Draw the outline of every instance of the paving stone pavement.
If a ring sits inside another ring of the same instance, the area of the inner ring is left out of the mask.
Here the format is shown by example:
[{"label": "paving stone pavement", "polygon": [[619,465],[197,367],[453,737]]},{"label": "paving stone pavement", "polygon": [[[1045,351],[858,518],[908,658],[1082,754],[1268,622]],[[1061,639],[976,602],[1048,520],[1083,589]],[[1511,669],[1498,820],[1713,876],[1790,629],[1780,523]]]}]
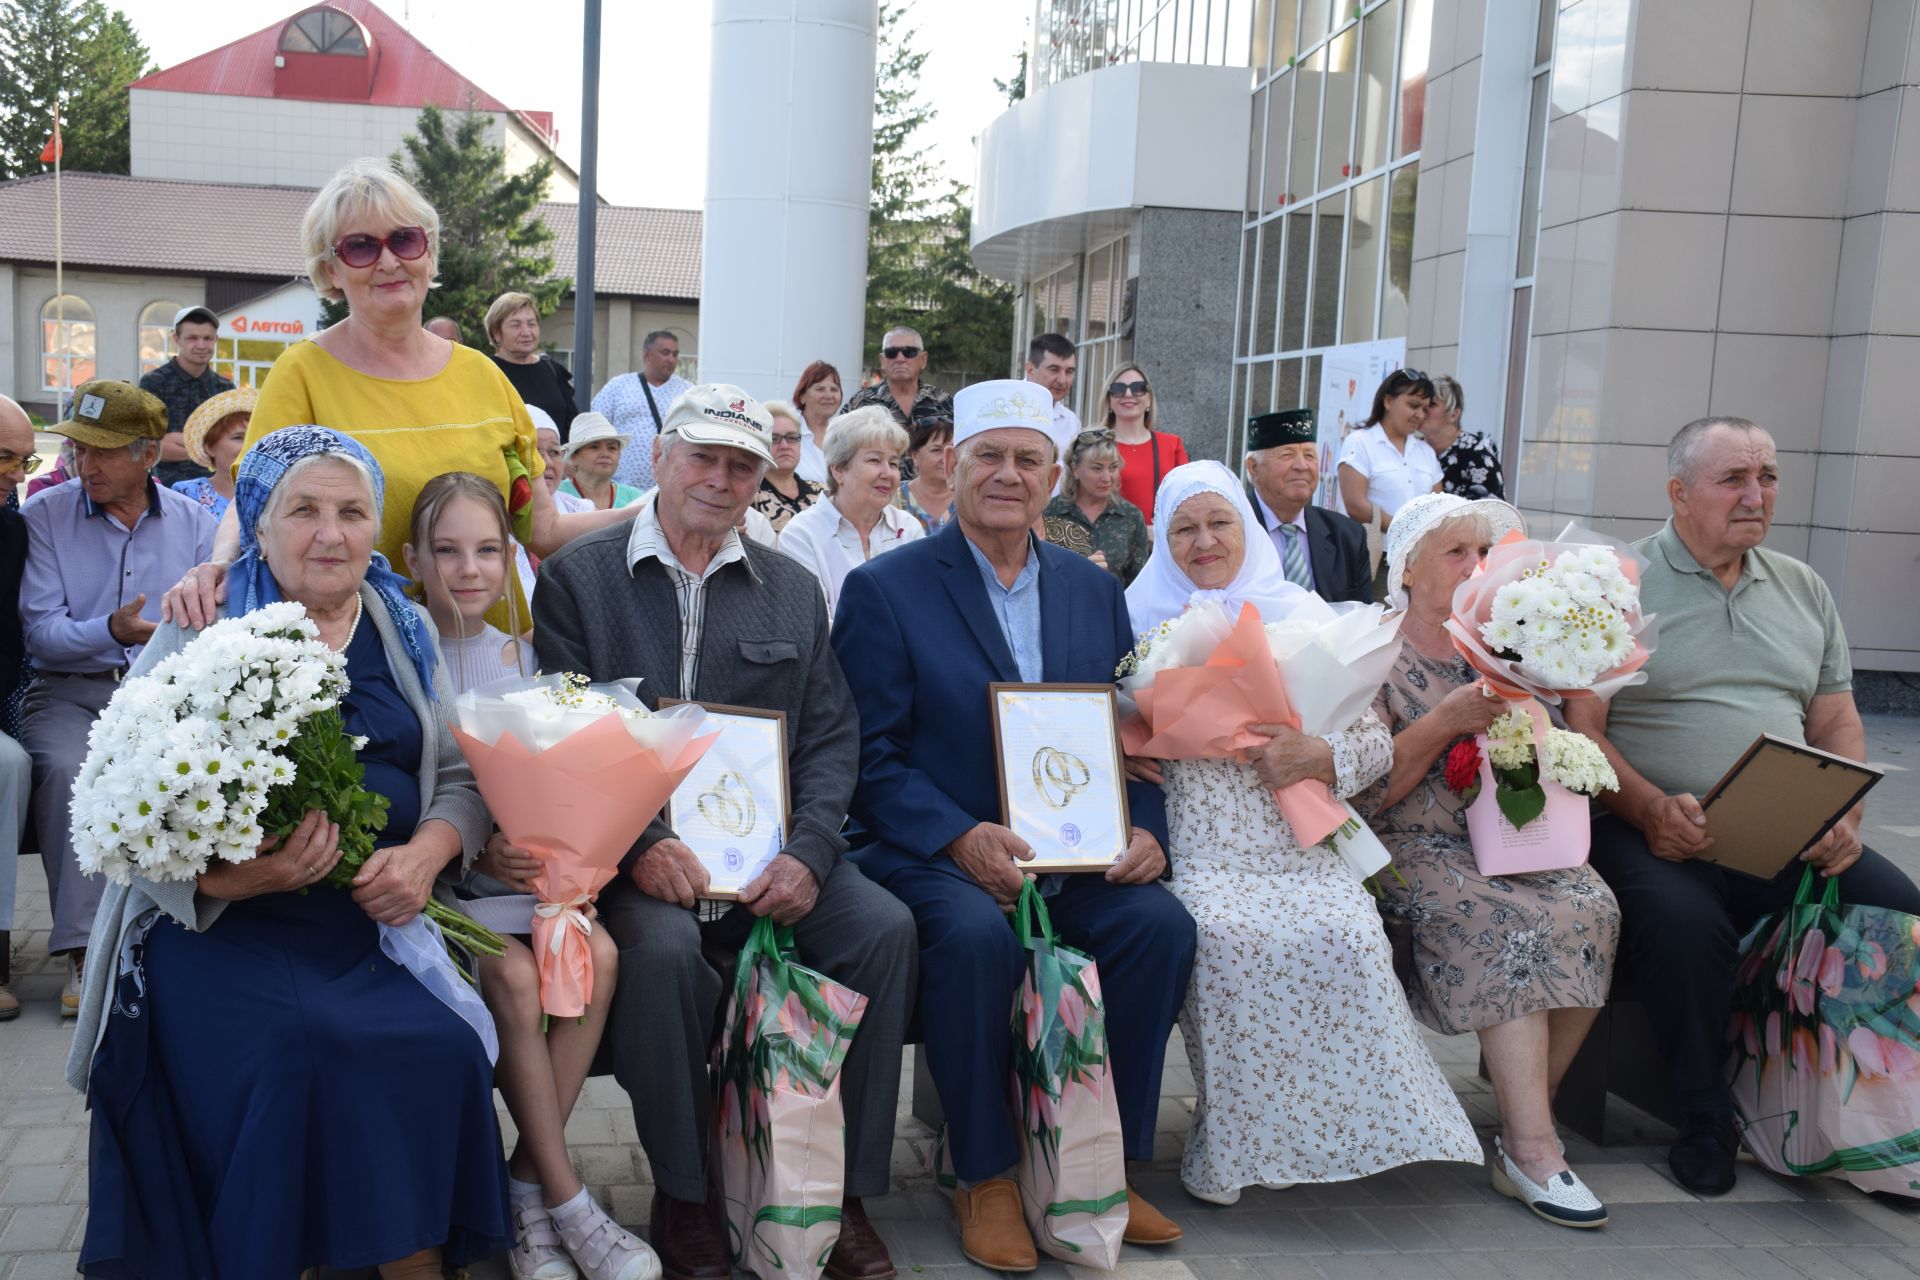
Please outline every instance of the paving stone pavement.
[{"label": "paving stone pavement", "polygon": [[[1178,1158],[1193,1100],[1193,1083],[1176,1033],[1168,1057],[1153,1165],[1135,1176],[1136,1188],[1183,1227],[1186,1238],[1162,1250],[1125,1247],[1120,1280],[1598,1280],[1607,1276],[1636,1280],[1920,1280],[1920,1207],[1867,1196],[1839,1181],[1779,1179],[1743,1158],[1736,1190],[1715,1200],[1695,1196],[1673,1183],[1663,1159],[1668,1130],[1615,1100],[1626,1142],[1601,1149],[1569,1136],[1568,1159],[1613,1212],[1609,1227],[1588,1233],[1549,1226],[1491,1190],[1483,1167],[1425,1163],[1339,1184],[1247,1192],[1232,1209],[1209,1206],[1187,1197],[1178,1184]],[[14,988],[26,1007],[18,1020],[0,1025],[0,1280],[70,1280],[85,1222],[87,1114],[61,1077],[71,1035],[56,1017],[62,971],[45,954],[50,917],[39,860],[21,859],[19,918],[12,936]],[[905,1280],[977,1280],[981,1273],[962,1256],[948,1203],[926,1172],[933,1134],[907,1112],[911,1057],[903,1063],[902,1108],[894,1149],[895,1190],[867,1204]],[[577,1166],[601,1202],[625,1225],[642,1228],[653,1189],[627,1100],[612,1078],[591,1079],[567,1130]],[[1869,760],[1890,770],[1869,807],[1868,841],[1920,878],[1920,719],[1868,716]],[[1427,1039],[1485,1140],[1498,1128],[1491,1095],[1476,1074],[1477,1051],[1470,1036]],[[1047,1261],[1033,1280],[1096,1280],[1100,1273]],[[471,1270],[472,1280],[506,1280],[505,1263],[497,1260]]]}]

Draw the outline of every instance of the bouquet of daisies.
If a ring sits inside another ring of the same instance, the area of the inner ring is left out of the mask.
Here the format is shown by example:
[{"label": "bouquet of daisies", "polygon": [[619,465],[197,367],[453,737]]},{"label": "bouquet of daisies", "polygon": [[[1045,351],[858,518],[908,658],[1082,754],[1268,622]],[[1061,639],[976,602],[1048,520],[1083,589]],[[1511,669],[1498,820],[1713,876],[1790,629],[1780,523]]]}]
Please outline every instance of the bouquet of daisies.
[{"label": "bouquet of daisies", "polygon": [[1480,871],[1489,876],[1571,868],[1583,864],[1589,851],[1587,797],[1618,788],[1617,776],[1599,747],[1583,735],[1551,726],[1540,703],[1529,700],[1498,716],[1484,736],[1459,739],[1446,756],[1443,769],[1446,786],[1466,802],[1466,821]]},{"label": "bouquet of daisies", "polygon": [[595,685],[577,673],[510,678],[461,694],[455,702],[459,723],[453,733],[501,830],[513,844],[537,856],[541,863],[533,893],[476,899],[466,905],[480,920],[506,932],[530,934],[540,974],[542,1012],[555,1017],[580,1017],[593,987],[589,905],[616,873],[619,863],[714,739],[697,704],[684,704],[653,713],[637,698],[638,679]]},{"label": "bouquet of daisies", "polygon": [[[341,857],[323,884],[346,888],[372,853],[389,805],[386,797],[366,790],[355,753],[365,742],[345,734],[338,703],[349,688],[344,657],[319,641],[317,627],[300,604],[280,601],[243,616],[220,620],[146,674],[124,682],[93,726],[71,801],[73,843],[81,870],[127,885],[136,875],[152,881],[191,881],[217,860],[240,864],[255,857],[265,839],[288,835],[311,809],[324,811],[340,828]],[[429,901],[423,914],[450,943],[475,953],[500,954],[500,938],[440,902]]]},{"label": "bouquet of daisies", "polygon": [[[1122,739],[1130,754],[1167,759],[1236,758],[1267,741],[1248,727],[1254,724],[1287,724],[1310,736],[1327,737],[1348,729],[1365,716],[1400,650],[1399,617],[1387,618],[1381,606],[1334,607],[1310,595],[1284,619],[1265,624],[1251,604],[1234,620],[1211,601],[1196,604],[1144,635],[1116,672],[1122,695]],[[1341,855],[1358,880],[1366,881],[1390,861],[1386,849],[1350,805],[1335,798],[1325,784],[1311,778],[1277,790],[1274,799],[1302,846],[1324,843]]]},{"label": "bouquet of daisies", "polygon": [[1535,697],[1556,705],[1567,697],[1610,697],[1620,689],[1646,680],[1642,669],[1655,645],[1654,619],[1641,613],[1638,587],[1641,559],[1630,548],[1570,524],[1554,542],[1530,540],[1514,531],[1489,552],[1483,565],[1456,589],[1447,628],[1456,648],[1499,695],[1515,701]]}]

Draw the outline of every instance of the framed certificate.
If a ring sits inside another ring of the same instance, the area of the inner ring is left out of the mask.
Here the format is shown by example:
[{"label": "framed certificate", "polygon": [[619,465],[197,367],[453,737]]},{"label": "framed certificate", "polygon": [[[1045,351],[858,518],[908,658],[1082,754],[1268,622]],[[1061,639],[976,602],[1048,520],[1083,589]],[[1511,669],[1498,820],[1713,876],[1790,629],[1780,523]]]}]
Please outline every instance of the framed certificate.
[{"label": "framed certificate", "polygon": [[1713,844],[1701,857],[1725,867],[1770,880],[1806,849],[1819,840],[1881,780],[1883,772],[1850,759],[1769,734],[1762,734],[1701,800]]},{"label": "framed certificate", "polygon": [[[679,839],[694,851],[710,876],[707,898],[730,900],[761,873],[786,844],[791,809],[784,713],[716,704],[703,704],[710,729],[718,728],[721,734],[669,798],[664,817]],[[662,698],[662,707],[680,700]]]},{"label": "framed certificate", "polygon": [[1123,758],[1118,736],[1115,693],[1111,685],[993,683],[990,689],[1004,823],[1034,849],[1036,858],[1021,868],[1036,871],[1099,871],[1123,859],[1130,839]]}]

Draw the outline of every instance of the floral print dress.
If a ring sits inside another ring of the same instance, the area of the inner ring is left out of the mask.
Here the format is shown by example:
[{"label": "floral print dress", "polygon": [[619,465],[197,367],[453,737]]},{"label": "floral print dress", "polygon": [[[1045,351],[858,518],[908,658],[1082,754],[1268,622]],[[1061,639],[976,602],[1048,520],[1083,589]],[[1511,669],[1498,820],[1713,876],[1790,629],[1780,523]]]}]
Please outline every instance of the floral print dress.
[{"label": "floral print dress", "polygon": [[[1385,778],[1354,800],[1394,859],[1377,878],[1384,911],[1411,936],[1415,972],[1407,994],[1417,1018],[1445,1035],[1476,1031],[1537,1011],[1571,1007],[1598,1008],[1606,1004],[1620,933],[1621,912],[1612,892],[1591,867],[1491,878],[1478,872],[1466,827],[1464,802],[1443,782],[1444,751],[1410,794],[1382,812]],[[1438,705],[1447,694],[1476,677],[1463,658],[1429,659],[1408,643],[1375,702],[1376,715],[1395,735]]]},{"label": "floral print dress", "polygon": [[[1484,1156],[1471,1124],[1409,1014],[1375,904],[1338,855],[1320,844],[1303,850],[1251,766],[1227,759],[1169,760],[1165,768],[1174,892],[1197,922],[1198,946],[1189,991],[1178,1019],[1198,1094],[1180,1173],[1186,1186],[1216,1195],[1259,1183],[1341,1181],[1428,1159],[1479,1163]],[[1391,739],[1371,713],[1332,740],[1338,795],[1351,795],[1391,766]]]}]

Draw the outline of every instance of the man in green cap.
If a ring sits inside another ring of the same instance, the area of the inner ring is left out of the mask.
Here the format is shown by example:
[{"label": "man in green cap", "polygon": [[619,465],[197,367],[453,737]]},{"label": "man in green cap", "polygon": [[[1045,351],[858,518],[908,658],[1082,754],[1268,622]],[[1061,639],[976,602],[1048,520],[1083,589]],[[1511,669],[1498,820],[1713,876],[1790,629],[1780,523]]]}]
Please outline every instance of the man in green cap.
[{"label": "man in green cap", "polygon": [[1373,594],[1365,528],[1347,516],[1313,505],[1312,498],[1320,481],[1314,411],[1302,408],[1262,414],[1249,419],[1246,457],[1247,497],[1279,553],[1287,578],[1333,602],[1371,603]]},{"label": "man in green cap", "polygon": [[19,612],[28,656],[37,673],[22,705],[21,740],[32,759],[34,819],[54,916],[49,952],[68,957],[68,981],[61,1000],[63,1017],[76,1014],[85,948],[104,881],[80,872],[71,846],[69,805],[74,779],[86,754],[89,729],[158,623],[160,599],[166,589],[211,555],[216,522],[198,502],[155,483],[151,475],[168,423],[166,407],[157,397],[126,382],[93,380],[74,390],[70,416],[50,430],[73,441],[74,478],[34,496],[22,508],[29,548],[20,587]]}]

